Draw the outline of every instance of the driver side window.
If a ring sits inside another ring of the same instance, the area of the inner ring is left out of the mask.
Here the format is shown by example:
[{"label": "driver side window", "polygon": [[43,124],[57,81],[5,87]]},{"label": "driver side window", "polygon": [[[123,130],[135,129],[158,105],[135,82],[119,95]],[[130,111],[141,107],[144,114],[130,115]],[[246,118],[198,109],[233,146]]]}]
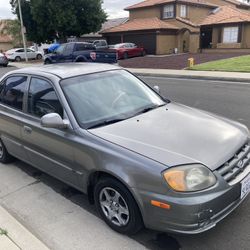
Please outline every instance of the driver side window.
[{"label": "driver side window", "polygon": [[50,83],[45,80],[37,78],[32,78],[31,81],[28,94],[28,113],[29,113],[35,116],[41,117],[47,114],[52,113],[58,113],[63,119],[63,109],[58,98],[54,89]]}]

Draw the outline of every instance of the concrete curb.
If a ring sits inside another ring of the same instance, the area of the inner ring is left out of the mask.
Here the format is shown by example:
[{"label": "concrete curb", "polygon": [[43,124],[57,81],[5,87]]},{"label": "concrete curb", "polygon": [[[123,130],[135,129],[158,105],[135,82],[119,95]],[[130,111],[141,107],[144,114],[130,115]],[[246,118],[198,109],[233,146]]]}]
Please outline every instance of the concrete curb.
[{"label": "concrete curb", "polygon": [[159,70],[155,70],[155,73],[153,69],[148,69],[139,70],[135,69],[127,68],[127,70],[138,76],[153,77],[165,77],[169,78],[186,79],[206,80],[221,81],[235,82],[250,83],[250,74],[248,73],[235,73],[236,77],[230,76],[226,76],[226,74],[234,74],[230,72],[211,72],[197,71],[179,70],[179,72],[177,72],[177,70],[170,71],[172,70],[166,70],[166,72],[162,72],[164,71],[163,69],[160,73]]},{"label": "concrete curb", "polygon": [[0,227],[5,230],[7,231],[6,237],[5,235],[0,236],[1,237],[2,237],[3,241],[0,241],[0,249],[5,249],[3,244],[7,244],[14,249],[36,250],[48,250],[50,249],[46,246],[30,232],[12,216],[1,206],[0,207]]}]

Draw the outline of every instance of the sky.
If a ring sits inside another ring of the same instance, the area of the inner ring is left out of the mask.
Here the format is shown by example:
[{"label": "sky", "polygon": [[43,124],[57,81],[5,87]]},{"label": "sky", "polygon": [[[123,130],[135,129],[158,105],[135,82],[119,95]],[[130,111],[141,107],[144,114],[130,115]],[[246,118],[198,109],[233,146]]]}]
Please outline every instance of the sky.
[{"label": "sky", "polygon": [[[122,10],[124,9],[124,8],[134,4],[143,1],[141,0],[104,0],[103,3],[103,7],[107,14],[108,14],[108,18],[115,18],[124,17],[128,16],[128,12]],[[12,18],[16,18],[15,17],[11,12],[11,7],[9,3],[9,0],[0,0],[0,19]]]}]

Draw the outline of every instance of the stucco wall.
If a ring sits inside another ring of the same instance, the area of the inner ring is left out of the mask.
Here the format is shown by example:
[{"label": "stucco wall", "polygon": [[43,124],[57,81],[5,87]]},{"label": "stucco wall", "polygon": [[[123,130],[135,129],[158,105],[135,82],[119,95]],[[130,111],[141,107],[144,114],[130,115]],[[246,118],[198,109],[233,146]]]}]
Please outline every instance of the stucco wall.
[{"label": "stucco wall", "polygon": [[11,43],[1,43],[0,41],[0,51],[3,50],[1,51],[6,51],[13,48],[13,44]]},{"label": "stucco wall", "polygon": [[[219,48],[217,49],[224,48],[230,48],[234,49],[239,48],[245,49],[250,48],[250,23],[245,23],[247,24],[243,24],[241,32],[242,32],[242,38],[240,43],[223,43],[223,26],[213,27],[212,40],[212,48]],[[222,32],[221,37],[221,41],[219,41],[219,37],[221,32]]]},{"label": "stucco wall", "polygon": [[174,49],[175,48],[177,47],[177,43],[176,36],[174,35],[157,35],[157,47],[156,54],[160,55],[161,54],[169,54],[173,53]]},{"label": "stucco wall", "polygon": [[200,34],[198,33],[194,33],[190,34],[189,48],[189,52],[192,53],[197,53],[199,51],[200,43]]},{"label": "stucco wall", "polygon": [[156,17],[161,18],[161,9],[158,5],[157,7],[152,7],[140,9],[132,10],[130,12],[129,19],[131,20],[141,18],[149,18]]},{"label": "stucco wall", "polygon": [[[208,15],[211,10],[212,9],[201,7],[203,6],[197,7],[198,6],[187,5],[187,19],[191,21],[191,22],[198,23],[202,20]],[[180,14],[180,9],[181,4],[177,4],[176,12],[176,16],[181,17]]]},{"label": "stucco wall", "polygon": [[244,24],[243,27],[242,32],[243,30],[242,39],[242,48],[250,48],[250,23],[246,23],[248,24]]}]

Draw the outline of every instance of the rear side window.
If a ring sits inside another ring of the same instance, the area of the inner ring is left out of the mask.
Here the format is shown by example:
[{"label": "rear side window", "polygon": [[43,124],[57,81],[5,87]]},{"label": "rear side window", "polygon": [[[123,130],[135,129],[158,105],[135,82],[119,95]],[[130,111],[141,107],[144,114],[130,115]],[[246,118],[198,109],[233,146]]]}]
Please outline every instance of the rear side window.
[{"label": "rear side window", "polygon": [[25,91],[27,87],[27,77],[25,76],[12,76],[5,80],[1,86],[0,87],[0,102],[9,106],[16,109],[21,110],[23,109],[23,99]]},{"label": "rear side window", "polygon": [[96,48],[91,44],[77,43],[79,44],[76,44],[75,52],[76,51],[92,50]]},{"label": "rear side window", "polygon": [[41,117],[47,114],[52,113],[58,113],[63,119],[63,109],[58,98],[54,89],[50,83],[45,80],[37,78],[32,78],[31,81],[28,94],[28,113],[38,117]]}]

